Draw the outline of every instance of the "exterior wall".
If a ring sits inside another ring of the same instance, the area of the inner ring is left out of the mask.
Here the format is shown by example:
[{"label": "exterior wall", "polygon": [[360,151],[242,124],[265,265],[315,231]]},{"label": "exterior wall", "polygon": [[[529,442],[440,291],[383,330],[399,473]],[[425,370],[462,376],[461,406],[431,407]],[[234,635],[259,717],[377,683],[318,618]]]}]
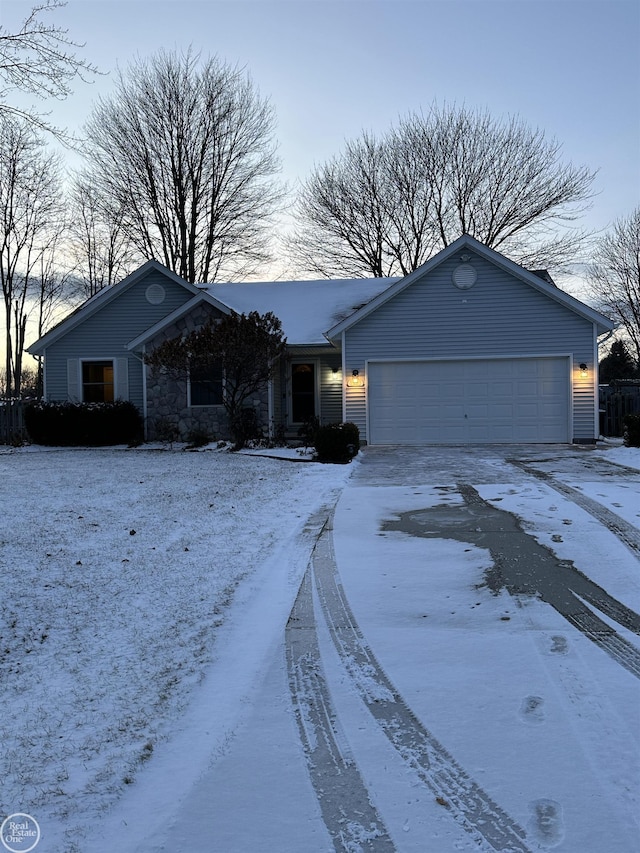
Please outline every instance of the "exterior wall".
[{"label": "exterior wall", "polygon": [[343,409],[342,388],[342,362],[341,353],[333,347],[322,350],[317,348],[305,350],[304,348],[290,350],[286,358],[282,360],[274,378],[272,424],[274,431],[283,431],[290,437],[297,435],[298,425],[292,423],[290,390],[291,378],[291,365],[293,361],[306,361],[315,363],[316,369],[318,416],[321,424],[341,422]]},{"label": "exterior wall", "polygon": [[[46,399],[52,401],[63,401],[77,399],[81,389],[69,389],[69,371],[73,366],[72,360],[87,359],[121,359],[115,368],[122,378],[125,362],[128,382],[127,396],[142,412],[143,404],[143,368],[140,357],[126,350],[127,343],[193,297],[191,293],[159,272],[151,270],[148,275],[137,282],[83,323],[47,347],[45,355],[45,379]],[[165,291],[165,300],[159,305],[149,304],[144,293],[150,285],[161,285]]]},{"label": "exterior wall", "polygon": [[[147,409],[146,432],[147,440],[164,440],[171,439],[187,441],[194,432],[206,433],[210,440],[230,439],[227,415],[223,405],[209,406],[188,406],[187,380],[179,381],[172,380],[160,370],[153,370],[147,366]],[[212,307],[201,305],[191,313],[166,328],[147,345],[147,352],[164,341],[197,330],[212,318],[219,318],[223,315]],[[268,426],[268,406],[267,387],[246,404],[256,407],[259,422],[266,434]]]},{"label": "exterior wall", "polygon": [[[591,441],[597,434],[595,422],[595,387],[596,377],[594,330],[592,323],[472,252],[468,252],[471,263],[477,272],[477,280],[469,290],[460,290],[452,283],[452,272],[461,262],[459,257],[452,257],[345,332],[343,336],[344,363],[347,376],[356,368],[365,379],[365,388],[346,388],[345,417],[358,425],[362,438],[366,441],[366,368],[368,359],[430,359],[503,356],[570,355],[573,362],[573,436],[575,441]],[[580,379],[578,366],[582,361],[588,365],[588,378]]]}]

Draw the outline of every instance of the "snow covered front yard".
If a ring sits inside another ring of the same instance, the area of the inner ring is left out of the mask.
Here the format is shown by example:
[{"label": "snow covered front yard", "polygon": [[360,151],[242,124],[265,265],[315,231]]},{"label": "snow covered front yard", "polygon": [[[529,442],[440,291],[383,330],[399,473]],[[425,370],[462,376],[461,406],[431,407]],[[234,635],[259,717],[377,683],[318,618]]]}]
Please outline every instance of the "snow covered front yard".
[{"label": "snow covered front yard", "polygon": [[172,730],[218,650],[218,633],[234,600],[249,598],[278,560],[287,569],[282,582],[285,618],[308,559],[311,540],[303,535],[307,519],[322,506],[335,501],[349,466],[325,466],[211,451],[193,453],[163,449],[48,450],[43,448],[0,449],[1,514],[0,519],[0,772],[3,816],[25,811],[37,819],[43,832],[42,853],[82,851],[82,827],[92,825],[119,798]]},{"label": "snow covered front yard", "polygon": [[[35,853],[178,853],[329,853],[333,851],[555,851],[561,853],[635,853],[640,796],[639,643],[640,577],[640,449],[511,448],[369,449],[349,466],[321,465],[208,449],[190,454],[177,448],[62,450],[0,448],[2,511],[0,526],[0,765],[2,817],[25,811],[39,822],[43,837]],[[324,792],[333,782],[315,749],[326,736],[352,773],[353,783],[331,815]],[[375,812],[376,829],[358,823],[351,788]],[[511,546],[526,570],[509,577],[507,554]],[[534,563],[539,577],[559,581],[533,589]],[[499,584],[491,567],[505,557]],[[334,525],[323,526],[337,500]]]}]

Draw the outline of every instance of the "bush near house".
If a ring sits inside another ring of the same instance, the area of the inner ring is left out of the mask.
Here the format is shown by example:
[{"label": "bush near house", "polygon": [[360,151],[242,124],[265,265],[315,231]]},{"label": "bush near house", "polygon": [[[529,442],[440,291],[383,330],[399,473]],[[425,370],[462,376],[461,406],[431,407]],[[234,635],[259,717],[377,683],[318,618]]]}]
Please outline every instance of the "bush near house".
[{"label": "bush near house", "polygon": [[624,445],[630,447],[640,447],[640,414],[628,414],[624,420]]},{"label": "bush near house", "polygon": [[119,401],[104,403],[41,402],[28,406],[25,411],[25,425],[31,441],[37,444],[49,446],[105,446],[119,444],[130,445],[140,443],[143,438],[143,420],[138,410],[130,401]]},{"label": "bush near house", "polygon": [[317,429],[314,435],[314,445],[318,461],[323,462],[347,463],[357,454],[360,446],[359,429],[355,424],[348,422],[346,423],[334,423],[321,426]]}]

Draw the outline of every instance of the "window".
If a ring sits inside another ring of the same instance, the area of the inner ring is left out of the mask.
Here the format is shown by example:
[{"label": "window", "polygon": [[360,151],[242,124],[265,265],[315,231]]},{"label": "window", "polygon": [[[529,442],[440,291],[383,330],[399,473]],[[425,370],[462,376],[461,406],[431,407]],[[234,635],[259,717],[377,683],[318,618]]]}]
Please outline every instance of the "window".
[{"label": "window", "polygon": [[190,369],[190,381],[189,385],[190,391],[190,406],[207,406],[222,405],[223,399],[222,366],[219,361],[210,365],[194,366]]},{"label": "window", "polygon": [[101,402],[114,402],[114,369],[113,360],[103,361],[82,361],[82,398],[84,402],[94,403]]},{"label": "window", "polygon": [[291,369],[291,415],[293,423],[303,423],[312,419],[316,414],[316,375],[314,363],[293,363]]}]

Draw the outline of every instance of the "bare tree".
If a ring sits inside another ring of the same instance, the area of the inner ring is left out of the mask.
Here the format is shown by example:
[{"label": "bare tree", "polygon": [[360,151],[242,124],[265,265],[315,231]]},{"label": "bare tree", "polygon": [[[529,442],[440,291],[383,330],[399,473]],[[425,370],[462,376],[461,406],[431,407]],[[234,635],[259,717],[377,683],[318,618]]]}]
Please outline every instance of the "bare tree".
[{"label": "bare tree", "polygon": [[58,156],[46,152],[43,139],[32,128],[27,120],[10,118],[0,113],[0,280],[2,287],[5,316],[4,332],[5,348],[6,393],[10,396],[20,394],[23,352],[28,318],[32,304],[31,300],[39,266],[45,253],[49,250],[61,226],[63,210],[60,176],[60,162]]},{"label": "bare tree", "polygon": [[78,56],[76,51],[85,46],[70,40],[67,30],[48,21],[46,16],[67,4],[62,0],[46,0],[33,6],[17,32],[10,32],[0,25],[0,114],[11,117],[25,119],[34,128],[51,133],[60,141],[69,142],[71,138],[65,131],[48,121],[47,114],[34,108],[24,109],[7,103],[7,97],[17,91],[34,97],[41,101],[51,98],[62,100],[71,93],[71,83],[77,78],[86,81],[98,72],[95,66]]},{"label": "bare tree", "polygon": [[94,185],[99,186],[113,209],[123,212],[123,226],[142,257],[154,257],[190,282],[245,277],[269,257],[267,227],[282,196],[273,178],[280,167],[273,139],[274,111],[243,72],[212,57],[201,63],[197,55],[160,52],[147,60],[137,60],[117,81],[115,95],[99,101],[86,127],[88,170]]},{"label": "bare tree", "polygon": [[[38,338],[42,337],[57,319],[60,313],[81,302],[85,294],[73,270],[60,264],[60,259],[66,257],[67,239],[66,224],[61,217],[56,228],[51,229],[50,238],[42,247],[31,270],[29,290],[30,320]],[[40,397],[43,393],[43,356],[34,357],[36,364],[32,386]],[[22,384],[24,392],[25,371],[23,367],[22,376]]]},{"label": "bare tree", "polygon": [[585,235],[570,225],[585,209],[595,175],[586,167],[562,163],[560,144],[515,118],[499,122],[486,113],[453,107],[433,108],[427,115],[411,114],[377,140],[369,133],[346,145],[344,152],[326,164],[315,168],[300,192],[296,216],[301,223],[287,243],[302,267],[318,274],[390,275],[407,274],[465,232],[526,266],[560,268],[574,259]]},{"label": "bare tree", "polygon": [[93,296],[104,287],[112,286],[128,274],[138,258],[124,225],[124,211],[122,207],[115,207],[85,172],[75,175],[70,194],[71,210],[68,247],[71,256],[75,263],[75,271],[85,297]]},{"label": "bare tree", "polygon": [[589,268],[588,277],[591,294],[599,309],[613,319],[632,345],[634,359],[640,365],[640,206],[629,215],[615,221],[610,231],[598,240],[594,255],[594,261]]}]

